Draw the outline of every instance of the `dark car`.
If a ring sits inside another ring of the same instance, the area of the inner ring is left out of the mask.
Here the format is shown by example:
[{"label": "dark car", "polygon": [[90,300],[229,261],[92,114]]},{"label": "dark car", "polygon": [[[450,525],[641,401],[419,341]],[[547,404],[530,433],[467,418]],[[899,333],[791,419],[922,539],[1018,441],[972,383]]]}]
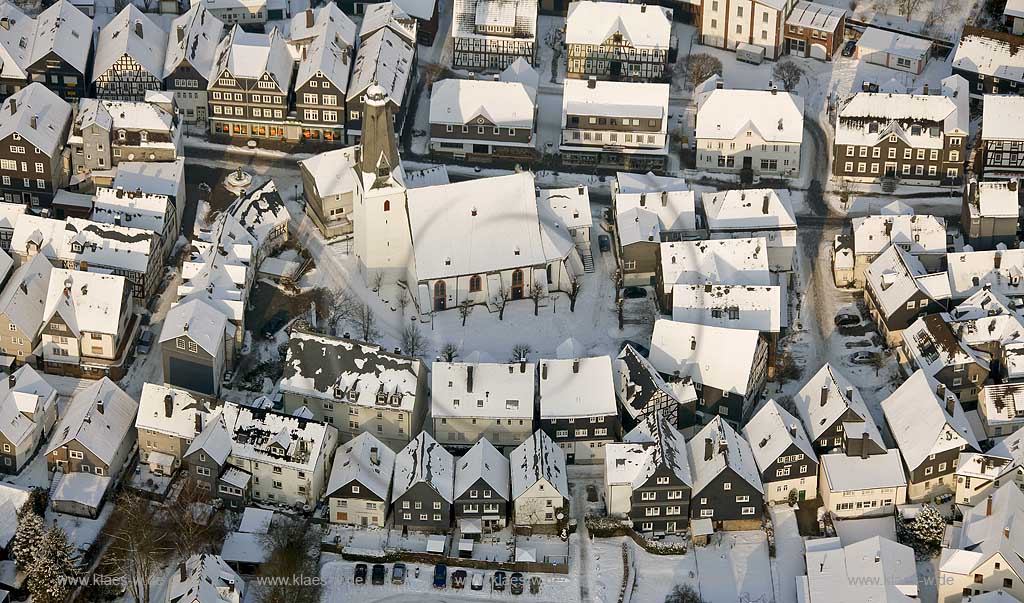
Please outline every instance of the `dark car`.
[{"label": "dark car", "polygon": [[835,325],[841,327],[855,326],[860,324],[861,318],[858,314],[847,312],[841,312],[835,316],[834,321]]},{"label": "dark car", "polygon": [[475,572],[471,578],[471,590],[482,591],[484,584],[484,574],[479,572]]},{"label": "dark car", "polygon": [[154,339],[153,331],[149,329],[145,329],[138,338],[137,347],[137,353],[141,355],[145,355],[149,353]]},{"label": "dark car", "polygon": [[407,569],[404,563],[397,563],[393,566],[392,575],[392,583],[401,585],[405,583]]},{"label": "dark car", "polygon": [[843,57],[851,57],[854,55],[857,43],[855,40],[848,40],[844,45],[842,49],[841,53]]},{"label": "dark car", "polygon": [[433,580],[433,588],[445,588],[447,584],[447,565],[439,564],[434,567]]},{"label": "dark car", "polygon": [[611,249],[611,243],[610,239],[608,235],[599,235],[598,238],[599,250],[602,252],[609,252]]},{"label": "dark car", "polygon": [[516,572],[511,575],[510,583],[510,587],[511,593],[515,595],[519,595],[523,593],[524,589],[524,581],[523,576],[520,572]]},{"label": "dark car", "polygon": [[372,585],[384,585],[386,578],[386,567],[381,564],[376,564],[372,568],[371,579]]},{"label": "dark car", "polygon": [[264,338],[271,339],[285,326],[288,321],[288,313],[282,309],[276,313],[265,323],[263,333]]},{"label": "dark car", "polygon": [[365,584],[367,576],[368,570],[367,564],[363,563],[358,563],[355,568],[354,584]]},{"label": "dark car", "polygon": [[457,589],[462,589],[464,588],[467,576],[467,571],[459,569],[453,572],[452,575],[452,588]]},{"label": "dark car", "polygon": [[499,570],[494,573],[493,580],[493,590],[498,591],[504,591],[506,587],[507,577],[505,572]]},{"label": "dark car", "polygon": [[639,299],[646,298],[647,292],[643,287],[630,286],[623,289],[623,297],[626,299]]}]

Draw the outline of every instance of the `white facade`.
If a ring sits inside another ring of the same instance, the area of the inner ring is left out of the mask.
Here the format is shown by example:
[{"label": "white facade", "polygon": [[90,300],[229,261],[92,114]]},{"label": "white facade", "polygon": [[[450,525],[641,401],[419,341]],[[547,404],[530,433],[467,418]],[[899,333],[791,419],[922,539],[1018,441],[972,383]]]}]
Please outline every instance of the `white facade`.
[{"label": "white facade", "polygon": [[734,51],[738,44],[743,43],[759,46],[765,49],[766,57],[774,60],[782,56],[784,44],[783,30],[786,18],[796,0],[705,0],[702,4],[700,34],[702,44]]},{"label": "white facade", "polygon": [[514,513],[516,525],[551,525],[558,523],[557,511],[564,506],[565,500],[553,485],[545,479],[541,479],[514,500]]},{"label": "white facade", "polygon": [[898,450],[892,449],[885,454],[866,457],[849,457],[842,453],[822,455],[820,468],[822,477],[819,484],[823,507],[839,518],[877,517],[894,514],[896,505],[905,503],[907,495],[907,481],[903,471],[902,461]]}]

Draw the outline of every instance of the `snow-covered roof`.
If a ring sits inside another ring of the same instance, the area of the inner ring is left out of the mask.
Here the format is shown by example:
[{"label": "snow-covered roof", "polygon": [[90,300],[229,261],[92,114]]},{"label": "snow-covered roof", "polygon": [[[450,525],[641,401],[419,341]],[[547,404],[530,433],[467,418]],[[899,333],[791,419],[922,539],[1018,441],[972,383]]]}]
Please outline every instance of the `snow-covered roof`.
[{"label": "snow-covered roof", "polygon": [[362,22],[359,29],[359,38],[363,41],[383,28],[389,28],[411,43],[416,41],[417,22],[394,2],[387,2],[373,3],[365,6]]},{"label": "snow-covered roof", "polygon": [[357,52],[350,82],[347,101],[351,102],[363,96],[371,85],[376,84],[383,88],[390,100],[400,106],[405,98],[405,92],[411,78],[415,53],[415,42],[411,41],[390,27],[383,27],[362,41]]},{"label": "snow-covered roof", "polygon": [[68,132],[68,125],[71,115],[71,106],[66,102],[39,82],[34,82],[5,99],[0,109],[0,138],[6,139],[15,133],[50,157],[58,155],[66,142],[65,137]]},{"label": "snow-covered roof", "polygon": [[[230,438],[230,458],[242,460],[243,464],[253,462],[292,467],[300,471],[313,471],[326,451],[332,437],[328,431],[333,429],[323,423],[300,418],[290,415],[225,402],[221,415]],[[224,436],[220,435],[216,438],[222,442]],[[213,433],[219,432],[219,426]]]},{"label": "snow-covered roof", "polygon": [[435,4],[437,0],[392,0],[393,3],[406,14],[421,21],[430,21],[435,11]]},{"label": "snow-covered roof", "polygon": [[1007,17],[1024,18],[1024,0],[1008,0],[1003,11],[1003,15]]},{"label": "snow-covered roof", "polygon": [[876,255],[882,251],[891,243],[908,246],[910,255],[926,253],[946,253],[946,223],[942,217],[927,215],[872,215],[853,218],[852,225],[854,248],[856,254]]},{"label": "snow-covered roof", "polygon": [[635,428],[624,436],[623,441],[632,444],[639,444],[645,448],[647,459],[631,481],[634,488],[641,486],[659,467],[666,466],[683,484],[692,485],[693,481],[691,465],[684,437],[661,412],[648,414]]},{"label": "snow-covered roof", "polygon": [[355,22],[341,10],[337,4],[329,3],[314,9],[308,9],[294,13],[290,21],[288,33],[288,39],[291,44],[301,46],[310,43],[312,39],[330,31],[337,34],[341,40],[351,46],[355,46],[358,28]]},{"label": "snow-covered roof", "polygon": [[95,222],[109,224],[117,224],[150,231],[162,237],[168,216],[168,208],[175,205],[167,195],[139,192],[135,189],[128,189],[97,187],[91,201],[92,212],[90,218]]},{"label": "snow-covered roof", "polygon": [[696,401],[696,397],[692,381],[688,380],[690,396],[680,399],[679,390],[683,388],[670,386],[646,357],[642,356],[632,345],[626,344],[613,364],[615,368],[614,377],[618,399],[623,409],[634,419],[641,415],[651,400],[660,393],[666,396],[677,404]]},{"label": "snow-covered roof", "polygon": [[685,284],[672,286],[672,320],[735,329],[748,329],[765,333],[778,333],[781,327],[788,326],[788,311],[784,313],[780,286],[724,285],[707,283],[703,285]]},{"label": "snow-covered roof", "polygon": [[1008,79],[1020,82],[1024,80],[1024,55],[1021,51],[1021,37],[1007,33],[1001,33],[965,25],[952,64],[953,68],[977,73],[1002,79]]},{"label": "snow-covered roof", "polygon": [[956,299],[966,298],[987,286],[993,291],[1009,297],[1018,297],[1024,295],[1024,249],[995,249],[997,250],[960,252],[947,254],[947,265],[948,279],[952,297]]},{"label": "snow-covered roof", "polygon": [[55,408],[57,392],[39,373],[28,364],[24,364],[5,379],[0,382],[0,432],[13,446],[21,446],[26,438],[34,431],[37,425],[44,430],[48,428],[41,413],[45,414],[48,408]]},{"label": "snow-covered roof", "polygon": [[226,235],[231,240],[238,241],[248,234],[256,250],[262,248],[272,235],[282,224],[287,225],[290,220],[290,214],[276,186],[275,181],[271,179],[260,187],[239,198],[226,209],[227,219],[217,225],[214,229],[221,231],[215,237],[222,238]]},{"label": "snow-covered roof", "polygon": [[703,284],[709,281],[737,285],[772,285],[768,263],[767,242],[764,237],[757,238],[700,240],[661,243],[660,252],[661,273],[666,290],[674,284]]},{"label": "snow-covered roof", "polygon": [[559,228],[556,224],[565,229],[590,228],[593,222],[591,211],[589,188],[582,185],[574,187],[551,189],[542,189],[537,191],[537,199],[539,212],[542,220],[551,227]]},{"label": "snow-covered roof", "polygon": [[[95,124],[108,131],[121,130],[131,131],[164,132],[172,133],[176,128],[175,117],[160,105],[150,102],[116,101],[85,98],[80,101],[79,110],[74,126],[75,132]],[[153,141],[148,141],[141,146],[158,144]]]},{"label": "snow-covered roof", "polygon": [[759,470],[763,473],[782,455],[792,446],[795,446],[810,459],[817,460],[813,448],[800,421],[771,398],[750,419],[743,429],[743,434],[749,443]]},{"label": "snow-covered roof", "polygon": [[542,419],[579,418],[615,415],[617,411],[612,372],[611,360],[609,356],[595,356],[597,357],[566,359],[546,359],[539,362],[540,377],[539,384],[539,412]]},{"label": "snow-covered roof", "polygon": [[325,496],[329,498],[342,488],[354,481],[366,488],[382,501],[388,501],[388,493],[395,464],[396,454],[386,445],[382,443],[369,432],[363,432],[339,447],[334,460]]},{"label": "snow-covered roof", "polygon": [[192,5],[190,9],[172,21],[164,62],[163,78],[169,77],[182,63],[186,63],[204,78],[210,75],[216,50],[224,34],[225,23],[209,12],[205,3],[200,2]]},{"label": "snow-covered roof", "polygon": [[973,210],[977,209],[977,217],[972,210],[972,217],[1010,218],[1017,220],[1019,213],[1019,183],[1015,180],[1008,181],[988,181],[972,183],[972,192],[976,191],[976,197],[972,200],[968,194],[969,207]]},{"label": "snow-covered roof", "polygon": [[1012,479],[995,490],[991,498],[991,506],[986,502],[965,509],[958,541],[943,549],[939,563],[939,571],[970,576],[983,563],[998,554],[1018,576],[1024,573],[1024,494]]},{"label": "snow-covered roof", "polygon": [[167,603],[237,603],[242,600],[245,589],[245,583],[238,574],[234,572],[222,557],[205,553],[193,555],[184,561],[184,571],[179,570],[171,572],[167,589]]},{"label": "snow-covered roof", "polygon": [[160,333],[160,343],[185,336],[196,342],[197,346],[215,358],[221,355],[228,326],[227,317],[215,307],[200,299],[192,299],[174,306],[168,311]]},{"label": "snow-covered roof", "polygon": [[[469,180],[445,185],[409,190],[407,202],[412,239],[415,251],[415,270],[417,281],[423,281],[462,275],[484,274],[510,269],[543,265],[568,257],[573,247],[571,236],[558,224],[550,224],[540,219],[533,173],[526,171],[509,175]],[[451,237],[450,232],[460,232],[460,237]]]},{"label": "snow-covered roof", "polygon": [[899,245],[890,245],[872,261],[866,270],[866,279],[868,289],[879,304],[886,318],[891,316],[905,305],[907,301],[920,291],[932,299],[938,301],[950,298],[949,285],[944,273],[938,273],[940,279],[933,279],[935,282],[925,280],[928,276],[920,260],[904,251]]},{"label": "snow-covered roof", "polygon": [[18,521],[18,514],[31,497],[32,491],[28,488],[5,482],[0,482],[0,546],[6,549],[15,535]]},{"label": "snow-covered roof", "polygon": [[757,465],[750,444],[737,433],[735,429],[719,416],[716,416],[706,425],[686,444],[690,458],[693,474],[692,492],[695,496],[707,486],[726,469],[732,469],[738,476],[760,492],[764,492]]},{"label": "snow-covered roof", "polygon": [[624,246],[639,242],[660,242],[662,234],[668,232],[691,232],[697,229],[697,219],[694,192],[685,188],[680,178],[679,190],[646,190],[632,193],[633,186],[623,187],[621,180],[619,189],[615,196],[616,222],[620,244]]},{"label": "snow-covered roof", "polygon": [[141,273],[147,272],[160,235],[154,231],[76,218],[67,218],[59,254],[60,258],[84,263],[89,266],[112,268]]},{"label": "snow-covered roof", "polygon": [[530,128],[534,127],[536,89],[517,82],[507,82],[495,80],[480,80],[447,79],[434,83],[430,96],[429,123],[434,124],[460,125],[474,123],[479,118],[483,118],[487,123],[496,127],[517,128]]},{"label": "snow-covered roof", "polygon": [[983,419],[989,427],[1009,423],[1017,423],[1024,412],[1024,383],[1016,383],[994,384],[984,385],[979,392],[978,399],[978,405],[982,410]]},{"label": "snow-covered roof", "polygon": [[85,74],[87,70],[87,63],[93,39],[93,20],[67,0],[58,0],[38,15],[32,43],[31,64],[44,59],[52,52],[68,63],[80,73]]},{"label": "snow-covered roof", "polygon": [[502,40],[509,38],[509,33],[490,34],[477,28],[492,27],[511,28],[511,38],[522,40],[532,40],[536,37],[538,5],[537,0],[454,0],[452,38],[491,38]]},{"label": "snow-covered roof", "polygon": [[567,79],[564,83],[562,114],[562,126],[566,126],[569,115],[578,116],[611,117],[656,119],[660,120],[660,133],[666,133],[669,95],[669,84],[607,81],[590,81],[578,79]]},{"label": "snow-covered roof", "polygon": [[570,3],[566,20],[565,43],[593,46],[604,46],[615,34],[621,35],[622,43],[636,49],[651,49],[668,50],[672,27],[672,10],[655,5],[617,3],[583,0]]},{"label": "snow-covered roof", "polygon": [[434,362],[431,366],[431,417],[470,417],[487,419],[500,418],[532,419],[534,410],[536,367],[535,363],[490,363]]},{"label": "snow-covered roof", "polygon": [[131,58],[147,72],[160,80],[164,74],[164,62],[167,46],[168,34],[134,4],[128,3],[98,34],[92,72],[93,83],[102,76],[126,55]]},{"label": "snow-covered roof", "polygon": [[732,190],[717,192],[710,192],[702,194],[702,201],[710,230],[715,231],[774,229],[796,229],[796,221],[788,191],[778,191],[771,189],[752,189],[750,190]]},{"label": "snow-covered roof", "polygon": [[875,603],[912,603],[918,600],[918,580],[914,552],[910,547],[880,536],[875,536],[846,546],[842,545],[839,537],[810,540],[806,542],[806,564],[807,572],[804,584],[808,595],[807,603],[861,603],[867,601]]},{"label": "snow-covered roof", "polygon": [[894,448],[883,454],[876,454],[863,458],[859,456],[849,456],[843,452],[821,455],[820,461],[828,481],[827,486],[832,493],[859,490],[905,487],[907,482],[899,450]]},{"label": "snow-covered roof", "polygon": [[913,148],[942,148],[942,133],[967,133],[969,114],[967,94],[960,94],[964,81],[960,76],[952,76],[943,81],[942,95],[906,94],[880,92],[876,93],[862,92],[855,94],[840,111],[836,134],[836,144],[851,145],[874,145],[894,134]]},{"label": "snow-covered roof", "polygon": [[1017,95],[989,95],[984,95],[981,136],[982,140],[1024,140],[1024,97]]},{"label": "snow-covered roof", "polygon": [[904,330],[903,338],[905,354],[929,377],[933,378],[944,368],[964,365],[974,363],[988,370],[990,362],[959,339],[951,326],[952,318],[947,312],[920,317]]},{"label": "snow-covered roof", "polygon": [[[916,470],[931,454],[938,454],[956,449],[980,451],[980,447],[959,401],[953,392],[944,390],[941,398],[937,392],[938,382],[928,377],[923,370],[917,370],[881,404],[889,428],[910,470]],[[951,405],[953,413],[948,413]]]},{"label": "snow-covered roof", "polygon": [[847,13],[844,9],[819,3],[800,0],[794,6],[786,20],[787,26],[794,26],[829,32],[834,32]]},{"label": "snow-covered roof", "polygon": [[419,483],[425,483],[443,499],[449,503],[454,501],[454,469],[455,465],[453,456],[426,432],[421,432],[398,453],[395,460],[391,499],[392,504],[399,499],[414,486]]},{"label": "snow-covered roof", "polygon": [[73,335],[79,338],[84,332],[108,334],[117,337],[121,324],[121,315],[127,310],[125,293],[128,287],[126,279],[119,275],[54,268],[51,272],[43,316],[48,323],[54,315],[59,314]]},{"label": "snow-covered roof", "polygon": [[228,533],[221,549],[221,555],[227,562],[236,562],[258,564],[264,563],[270,559],[272,551],[266,546],[266,536],[262,534],[255,534],[237,531]]},{"label": "snow-covered roof", "polygon": [[545,480],[565,499],[569,498],[565,453],[545,432],[537,430],[510,453],[510,466],[512,491],[512,500],[517,499],[540,480]]},{"label": "snow-covered roof", "polygon": [[612,187],[615,195],[627,195],[645,193],[677,192],[690,190],[688,183],[682,178],[667,176],[659,176],[650,171],[644,174],[624,172],[617,172]]},{"label": "snow-covered roof", "polygon": [[211,405],[206,401],[178,388],[152,383],[144,383],[140,399],[138,413],[135,421],[135,427],[158,432],[190,441],[200,433],[212,414]]},{"label": "snow-covered roof", "polygon": [[905,57],[918,60],[925,58],[931,47],[931,42],[926,39],[886,30],[868,27],[858,40],[858,46],[868,51],[881,51],[891,55]]},{"label": "snow-covered roof", "polygon": [[50,261],[42,255],[36,255],[16,269],[0,296],[0,315],[4,316],[24,334],[33,337],[38,333],[44,320],[44,310],[52,268]]},{"label": "snow-covered roof", "polygon": [[680,377],[690,377],[697,383],[744,396],[748,393],[760,338],[758,331],[743,329],[733,329],[660,319],[655,324],[651,341],[650,362],[660,373]]},{"label": "snow-covered roof", "polygon": [[184,456],[188,456],[201,450],[212,460],[222,466],[230,455],[232,448],[232,440],[223,411],[219,411],[205,425],[188,446]]},{"label": "snow-covered roof", "polygon": [[794,403],[812,442],[815,441],[850,410],[864,421],[863,429],[872,441],[882,447],[883,441],[879,431],[858,388],[854,386],[844,374],[827,362],[814,374],[793,398]]},{"label": "snow-covered roof", "polygon": [[418,379],[425,369],[418,359],[388,352],[379,346],[348,339],[329,337],[296,330],[291,333],[283,378],[279,386],[282,391],[329,400],[344,399],[349,403],[367,407],[384,407],[411,413],[416,404]]},{"label": "snow-covered roof", "polygon": [[27,68],[31,62],[31,48],[33,44],[35,22],[23,12],[12,2],[6,2],[0,5],[0,19],[4,25],[0,29],[0,77],[17,81],[24,81],[28,80]]},{"label": "snow-covered roof", "polygon": [[465,455],[456,460],[454,490],[454,498],[459,499],[481,479],[490,486],[493,491],[504,500],[509,500],[510,488],[510,461],[486,439],[482,437]]},{"label": "snow-covered roof", "polygon": [[226,72],[232,77],[256,80],[262,78],[265,74],[270,76],[281,91],[287,94],[291,87],[291,79],[294,62],[282,36],[276,28],[267,34],[246,32],[237,23],[230,31],[229,35],[221,41],[216,51],[209,83],[211,87],[216,85],[216,79]]},{"label": "snow-covered roof", "polygon": [[732,140],[751,130],[768,143],[779,143],[798,144],[802,143],[804,102],[803,98],[791,93],[767,90],[715,89],[702,98],[697,114],[696,137],[702,139]]},{"label": "snow-covered roof", "polygon": [[[341,10],[336,3],[328,3],[316,9],[313,25],[304,35],[311,35],[312,39],[299,60],[295,85],[296,89],[304,85],[311,79],[319,74],[326,78],[344,95],[347,91],[349,78],[355,56],[356,31],[355,24]],[[293,26],[299,18],[304,24],[310,13],[308,8],[304,13],[297,14],[292,20]],[[296,34],[294,27],[291,35]]]},{"label": "snow-covered roof", "polygon": [[125,437],[134,437],[133,428],[139,406],[137,402],[106,376],[80,390],[74,395],[64,412],[64,416],[55,428],[46,450],[47,455],[71,442],[76,442],[88,450],[104,463],[111,464]]},{"label": "snow-covered roof", "polygon": [[173,161],[147,162],[129,162],[123,161],[118,164],[111,188],[116,189],[120,188],[126,191],[140,191],[153,195],[162,195],[173,198],[179,202],[182,198],[183,190],[179,190],[184,184],[184,157],[179,157]]},{"label": "snow-covered roof", "polygon": [[73,503],[92,509],[98,509],[102,503],[104,497],[111,483],[111,477],[104,475],[96,475],[90,472],[83,472],[79,471],[60,475],[54,479],[59,479],[59,483],[51,495],[52,503],[67,502]]}]

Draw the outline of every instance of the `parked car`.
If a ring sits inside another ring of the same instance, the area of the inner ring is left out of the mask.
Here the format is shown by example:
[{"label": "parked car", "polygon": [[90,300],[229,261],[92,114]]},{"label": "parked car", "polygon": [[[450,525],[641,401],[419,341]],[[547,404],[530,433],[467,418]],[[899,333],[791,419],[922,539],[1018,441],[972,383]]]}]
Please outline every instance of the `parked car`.
[{"label": "parked car", "polygon": [[646,298],[647,292],[644,288],[640,287],[632,286],[628,286],[623,289],[623,297],[626,299],[639,299]]},{"label": "parked car", "polygon": [[523,593],[524,589],[524,581],[523,576],[520,572],[516,572],[511,575],[510,583],[511,585],[510,589],[512,594],[519,595]]},{"label": "parked car", "polygon": [[457,589],[462,589],[464,588],[467,576],[467,571],[459,569],[461,570],[455,570],[452,574],[452,588]]},{"label": "parked car", "polygon": [[141,355],[145,355],[149,353],[154,339],[153,331],[147,328],[148,329],[143,330],[138,339],[137,346],[137,353]]},{"label": "parked car", "polygon": [[498,591],[504,591],[506,587],[507,578],[506,577],[506,572],[499,570],[494,573],[493,580],[493,590]]},{"label": "parked car", "polygon": [[376,564],[372,568],[371,579],[372,585],[384,585],[386,578],[386,567],[381,564]]},{"label": "parked car", "polygon": [[433,583],[433,588],[445,588],[447,584],[447,566],[443,564],[439,564],[434,566]]},{"label": "parked car", "polygon": [[862,319],[858,314],[849,312],[841,312],[836,315],[834,319],[835,326],[843,327],[859,325]]},{"label": "parked car", "polygon": [[855,364],[872,364],[876,362],[879,356],[878,352],[875,352],[862,350],[854,353],[850,356],[850,361]]},{"label": "parked car", "polygon": [[541,584],[541,578],[538,576],[534,576],[530,578],[529,585],[529,589],[531,594],[537,594],[540,592]]},{"label": "parked car", "polygon": [[848,40],[844,45],[840,54],[844,57],[851,57],[854,55],[857,43],[856,40]]},{"label": "parked car", "polygon": [[484,585],[484,578],[482,573],[474,572],[471,578],[471,589],[478,591],[482,590]]},{"label": "parked car", "polygon": [[355,568],[354,584],[365,584],[368,571],[368,566],[364,563],[358,563]]},{"label": "parked car", "polygon": [[599,250],[603,253],[611,251],[611,242],[609,236],[603,234],[598,236]]},{"label": "parked car", "polygon": [[392,583],[400,585],[405,583],[407,569],[404,563],[397,563],[393,566],[392,573]]}]

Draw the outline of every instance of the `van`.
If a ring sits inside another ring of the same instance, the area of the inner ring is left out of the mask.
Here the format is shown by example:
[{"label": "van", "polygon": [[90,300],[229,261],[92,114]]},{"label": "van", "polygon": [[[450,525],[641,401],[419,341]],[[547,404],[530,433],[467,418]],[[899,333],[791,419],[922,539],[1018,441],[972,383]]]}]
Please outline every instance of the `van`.
[{"label": "van", "polygon": [[765,49],[760,46],[744,43],[739,43],[736,48],[736,56],[737,60],[756,65],[760,65],[764,61],[765,55]]}]

